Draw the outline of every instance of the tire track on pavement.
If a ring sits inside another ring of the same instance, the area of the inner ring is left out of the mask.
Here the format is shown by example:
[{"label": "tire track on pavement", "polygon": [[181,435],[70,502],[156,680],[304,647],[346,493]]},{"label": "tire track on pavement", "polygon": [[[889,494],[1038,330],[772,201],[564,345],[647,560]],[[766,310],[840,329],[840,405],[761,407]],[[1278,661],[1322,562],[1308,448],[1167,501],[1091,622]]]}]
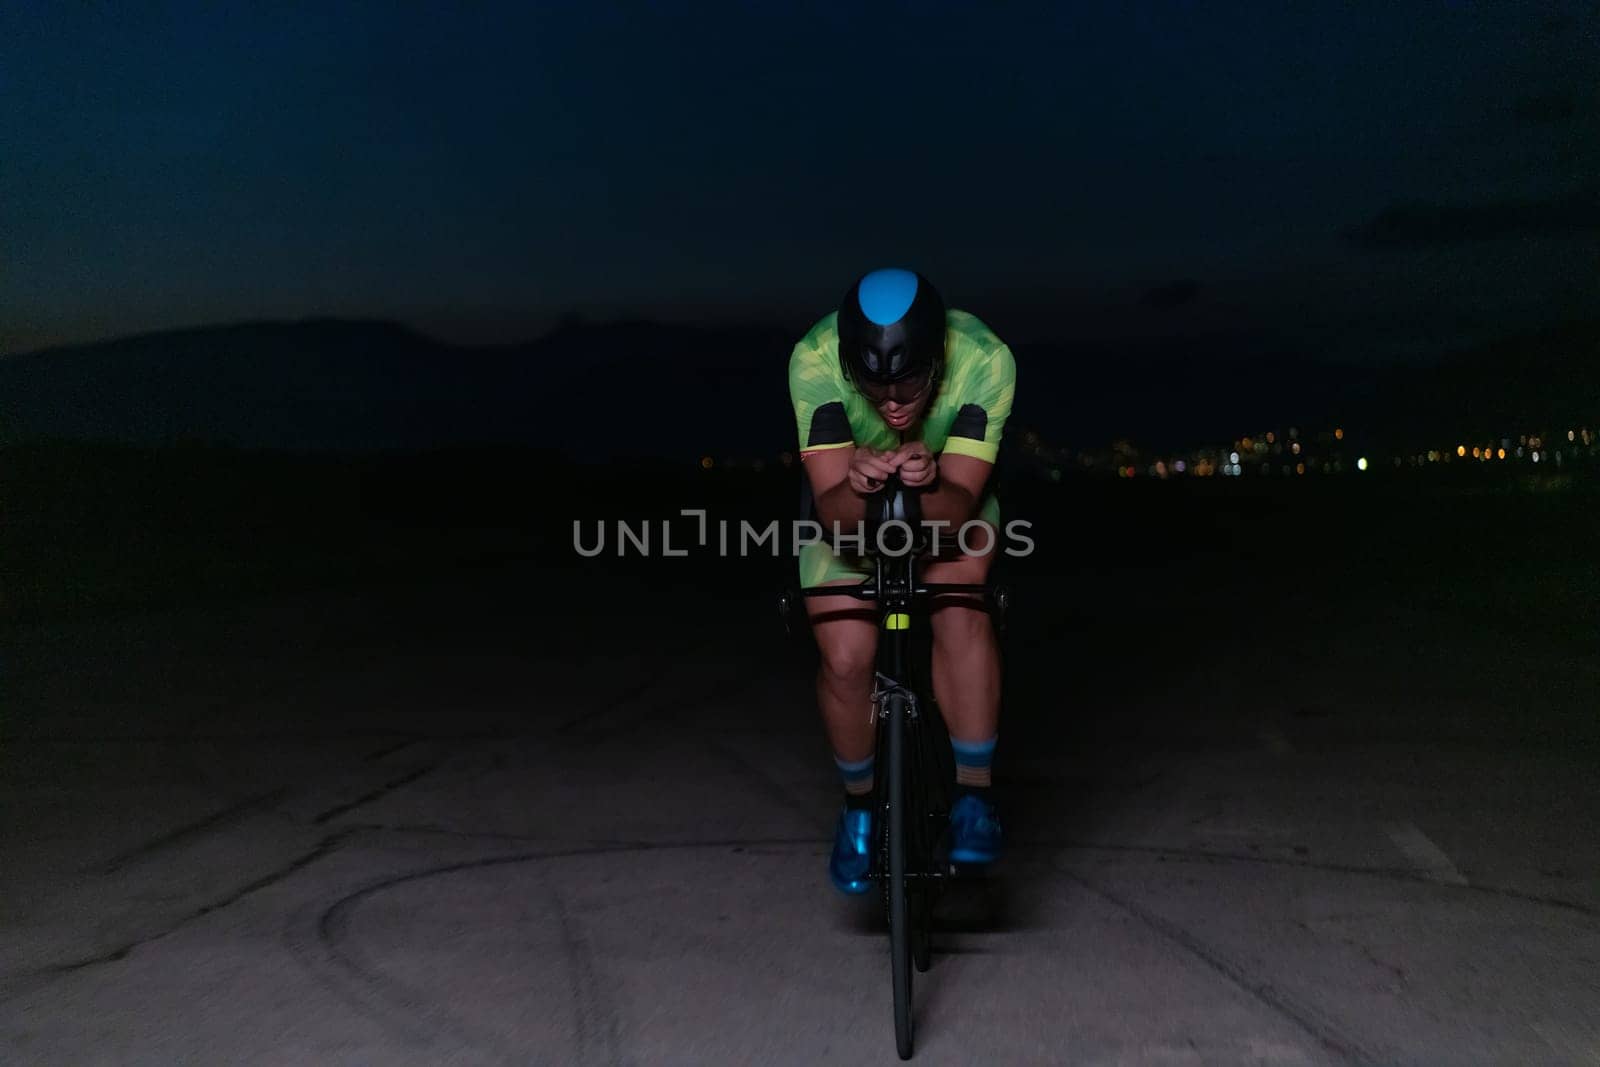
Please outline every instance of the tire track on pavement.
[{"label": "tire track on pavement", "polygon": [[315,815],[311,821],[314,825],[323,825],[334,819],[355,809],[377,801],[435,771],[442,765],[442,761],[422,766],[414,769],[348,801],[333,806]]},{"label": "tire track on pavement", "polygon": [[1475,883],[1456,884],[1442,881],[1409,867],[1375,867],[1282,857],[1211,851],[1183,846],[1164,846],[1069,840],[1027,839],[1007,842],[1008,851],[1071,851],[1129,853],[1171,858],[1183,862],[1214,864],[1244,864],[1303,869],[1329,873],[1346,874],[1434,887],[1445,891],[1480,894],[1574,913],[1590,918],[1600,918],[1600,907],[1582,902],[1536,894],[1506,887]]},{"label": "tire track on pavement", "polygon": [[97,874],[111,875],[136,862],[145,860],[167,848],[178,845],[202,834],[229,824],[259,809],[272,807],[282,801],[289,793],[289,787],[283,786],[246,798],[202,818],[163,833],[117,855],[98,868]]},{"label": "tire track on pavement", "polygon": [[48,985],[57,980],[98,967],[123,961],[140,948],[168,937],[196,921],[230,907],[261,891],[277,884],[338,851],[355,831],[345,830],[324,837],[314,847],[272,870],[187,913],[157,930],[128,940],[114,949],[88,957],[22,973],[0,983],[0,1004]]},{"label": "tire track on pavement", "polygon": [[1244,966],[1203,942],[1183,927],[1130,900],[1100,886],[1067,868],[1057,865],[1053,868],[1070,881],[1141,922],[1150,929],[1183,950],[1206,967],[1312,1038],[1323,1048],[1347,1062],[1359,1064],[1394,1063],[1394,1056],[1379,1054],[1365,1047],[1317,1009],[1269,983],[1253,979]]},{"label": "tire track on pavement", "polygon": [[[649,842],[606,843],[458,860],[386,877],[357,888],[328,904],[310,922],[321,959],[306,961],[313,971],[328,965],[360,991],[349,998],[360,1002],[361,1010],[385,1027],[414,1041],[435,1047],[442,1036],[482,1054],[492,1054],[507,1062],[527,1062],[527,1049],[506,1049],[501,1039],[469,1025],[417,991],[368,966],[348,941],[355,911],[367,901],[393,889],[434,878],[480,870],[574,858],[667,851],[785,846],[816,847],[817,838],[718,839],[663,843]],[[622,1050],[618,1011],[598,981],[592,950],[578,923],[551,888],[551,903],[573,988],[574,1042],[581,1062],[624,1063],[627,1059]],[[454,836],[474,836],[421,828],[366,826],[360,830],[404,833],[444,832]],[[307,955],[293,921],[285,935],[298,955]]]}]

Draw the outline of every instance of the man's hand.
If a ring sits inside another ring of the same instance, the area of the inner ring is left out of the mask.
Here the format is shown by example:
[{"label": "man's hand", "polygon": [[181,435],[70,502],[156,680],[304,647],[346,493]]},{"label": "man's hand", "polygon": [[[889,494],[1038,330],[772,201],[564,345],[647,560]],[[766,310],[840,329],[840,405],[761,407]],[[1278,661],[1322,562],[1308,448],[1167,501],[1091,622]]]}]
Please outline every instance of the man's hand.
[{"label": "man's hand", "polygon": [[859,446],[855,448],[848,474],[849,483],[853,491],[862,496],[868,496],[882,488],[887,478],[894,474],[899,464],[896,454],[899,450],[882,452]]},{"label": "man's hand", "polygon": [[932,484],[938,477],[938,462],[928,447],[921,440],[904,443],[890,454],[890,460],[897,468],[902,484],[908,488],[921,488]]}]

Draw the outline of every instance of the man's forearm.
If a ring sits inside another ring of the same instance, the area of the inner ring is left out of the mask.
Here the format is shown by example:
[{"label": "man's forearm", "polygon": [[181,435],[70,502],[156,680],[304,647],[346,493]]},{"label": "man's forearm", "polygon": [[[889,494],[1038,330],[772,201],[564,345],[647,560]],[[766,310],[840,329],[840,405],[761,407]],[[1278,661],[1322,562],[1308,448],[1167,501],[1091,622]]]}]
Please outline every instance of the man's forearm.
[{"label": "man's forearm", "polygon": [[959,527],[977,514],[979,501],[977,496],[962,486],[942,479],[933,489],[924,491],[921,497],[921,512],[923,521],[948,523],[953,527]]},{"label": "man's forearm", "polygon": [[837,484],[816,498],[816,507],[821,522],[830,534],[835,524],[852,532],[858,524],[864,520],[866,515],[866,499],[855,492],[847,480]]}]

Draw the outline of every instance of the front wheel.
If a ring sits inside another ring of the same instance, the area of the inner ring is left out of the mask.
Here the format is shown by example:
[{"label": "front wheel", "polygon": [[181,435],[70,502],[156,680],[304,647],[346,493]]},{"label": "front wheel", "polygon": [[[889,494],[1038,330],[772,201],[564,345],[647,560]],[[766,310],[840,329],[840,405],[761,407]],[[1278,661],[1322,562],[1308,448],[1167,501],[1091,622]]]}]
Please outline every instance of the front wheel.
[{"label": "front wheel", "polygon": [[905,749],[905,703],[903,698],[892,694],[888,699],[888,789],[889,917],[896,1046],[901,1060],[912,1056],[914,1038],[912,1011],[912,940],[914,935],[906,875],[907,851]]}]

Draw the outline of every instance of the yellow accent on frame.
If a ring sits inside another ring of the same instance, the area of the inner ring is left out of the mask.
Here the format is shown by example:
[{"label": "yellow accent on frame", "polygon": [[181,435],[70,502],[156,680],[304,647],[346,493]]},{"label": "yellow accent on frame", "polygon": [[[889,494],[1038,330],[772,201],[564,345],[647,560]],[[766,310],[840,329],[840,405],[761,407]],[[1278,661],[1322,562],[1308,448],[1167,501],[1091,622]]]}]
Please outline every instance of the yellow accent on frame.
[{"label": "yellow accent on frame", "polygon": [[890,630],[907,630],[910,626],[909,616],[904,613],[890,613],[885,617],[884,628]]}]

